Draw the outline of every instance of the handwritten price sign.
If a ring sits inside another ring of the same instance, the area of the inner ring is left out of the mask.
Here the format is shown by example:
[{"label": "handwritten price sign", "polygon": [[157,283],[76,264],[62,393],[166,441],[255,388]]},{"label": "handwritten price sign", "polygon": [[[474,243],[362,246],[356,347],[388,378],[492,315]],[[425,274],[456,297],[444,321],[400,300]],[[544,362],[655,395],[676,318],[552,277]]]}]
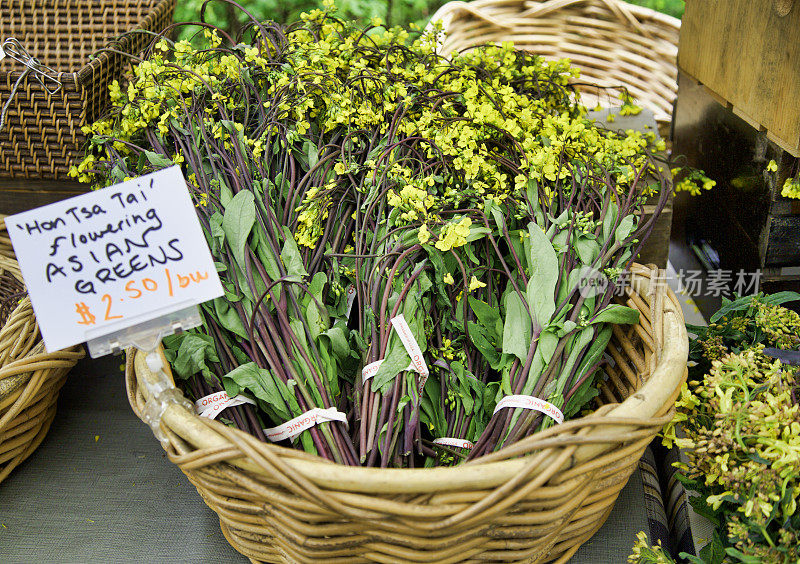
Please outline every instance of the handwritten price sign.
[{"label": "handwritten price sign", "polygon": [[180,169],[172,167],[127,182],[9,217],[6,223],[39,324],[47,351],[54,351],[139,324],[222,295],[223,290]]}]

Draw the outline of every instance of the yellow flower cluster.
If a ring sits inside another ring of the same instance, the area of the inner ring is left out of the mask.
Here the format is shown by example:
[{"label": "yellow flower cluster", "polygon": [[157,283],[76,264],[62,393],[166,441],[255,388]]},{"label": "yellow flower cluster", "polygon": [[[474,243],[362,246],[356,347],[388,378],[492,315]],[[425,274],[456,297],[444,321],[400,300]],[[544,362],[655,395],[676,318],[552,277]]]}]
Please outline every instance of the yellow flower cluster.
[{"label": "yellow flower cluster", "polygon": [[[148,59],[137,65],[126,88],[115,82],[108,88],[114,111],[85,132],[94,137],[93,151],[101,153],[104,136],[124,158],[149,128],[170,152],[169,136],[177,131],[199,143],[208,135],[225,148],[240,147],[265,164],[275,151],[296,151],[314,139],[342,139],[356,147],[363,132],[379,136],[385,145],[362,164],[340,155],[314,183],[321,186],[347,175],[365,179],[357,188],[367,195],[377,184],[389,188],[388,205],[397,210],[392,222],[441,224],[440,209],[481,208],[488,199],[500,204],[517,198],[535,182],[548,200],[558,184],[568,185],[591,162],[600,178],[611,174],[621,195],[649,162],[645,152],[654,147],[655,137],[630,130],[622,134],[600,129],[589,120],[568,85],[579,73],[567,60],[553,62],[515,50],[511,43],[471,50],[447,60],[437,54],[438,30],[413,37],[398,27],[366,34],[330,17],[330,7],[303,15],[304,25],[287,29],[285,45],[238,45],[222,50],[220,37],[213,31],[203,30],[209,49],[196,49],[187,41],[160,40]],[[313,247],[321,233],[319,226],[329,207],[328,189],[309,192],[296,209],[296,237],[300,245]],[[263,109],[272,121],[264,128],[249,122],[236,95],[244,81],[254,82],[263,94]],[[445,224],[435,245],[445,250],[461,245],[466,227]],[[73,169],[72,174],[87,182],[93,181],[91,161]],[[280,67],[270,63],[266,56],[280,56]],[[189,107],[202,114],[201,120],[186,114]],[[169,158],[180,165],[181,154]],[[633,108],[630,97],[623,102]]]},{"label": "yellow flower cluster", "polygon": [[333,202],[329,194],[334,185],[330,184],[322,191],[318,188],[312,188],[307,192],[301,205],[296,210],[300,212],[298,218],[297,243],[314,249],[317,241],[323,232],[324,224],[324,220],[328,217],[330,208]]},{"label": "yellow flower cluster", "polygon": [[389,205],[406,211],[401,214],[401,218],[408,221],[423,220],[427,218],[430,209],[434,206],[435,198],[424,189],[409,184],[402,187],[399,193],[392,190],[388,191],[387,199]]},{"label": "yellow flower cluster", "polygon": [[[574,168],[572,160],[586,156],[613,173],[621,194],[647,162],[643,149],[654,146],[654,136],[630,130],[621,135],[597,128],[585,118],[585,109],[577,105],[564,88],[579,72],[565,60],[552,62],[515,51],[512,43],[472,50],[447,61],[435,55],[436,33],[429,33],[410,41],[408,32],[396,28],[358,38],[322,17],[323,12],[311,12],[305,21],[324,21],[316,36],[304,29],[291,33],[287,70],[269,87],[269,94],[291,92],[279,106],[279,118],[292,120],[301,135],[315,124],[322,132],[366,130],[385,135],[394,115],[402,114],[396,131],[407,138],[426,140],[417,147],[428,159],[444,155],[452,164],[452,171],[431,170],[421,173],[408,164],[394,161],[390,150],[377,158],[371,178],[382,176],[397,187],[389,193],[389,204],[401,211],[400,222],[427,221],[437,209],[470,201],[476,205],[488,198],[500,202],[521,192],[531,178],[545,184],[545,193],[551,193],[553,183],[567,182]],[[494,154],[499,136],[505,136],[505,142],[516,147],[520,156],[519,171],[513,174]],[[414,98],[434,89],[445,93],[433,113],[424,104],[414,105]],[[365,43],[403,45],[378,58]],[[528,80],[541,84],[541,95],[536,98],[518,88]],[[637,113],[629,95],[624,101],[630,113]],[[344,164],[337,164],[334,172],[342,175]],[[391,67],[391,75],[382,71]]]},{"label": "yellow flower cluster", "polygon": [[698,196],[704,190],[710,190],[716,185],[715,181],[706,176],[702,170],[693,170],[681,177],[684,171],[682,168],[673,168],[671,171],[673,178],[680,178],[674,185],[674,192],[687,192],[692,196]]},{"label": "yellow flower cluster", "polygon": [[[792,398],[797,369],[762,355],[763,344],[739,353],[732,353],[712,362],[712,366],[702,382],[690,381],[682,390],[676,417],[663,434],[679,448],[688,449],[688,465],[681,466],[691,477],[703,478],[705,485],[715,488],[706,500],[715,510],[727,501],[735,501],[737,510],[754,522],[767,522],[776,507],[784,519],[795,514],[800,488],[798,473],[800,466],[800,408]],[[677,437],[675,424],[685,425],[686,437]],[[788,486],[793,495],[784,495]]]},{"label": "yellow flower cluster", "polygon": [[796,199],[800,199],[800,175],[794,178],[787,178],[782,188],[781,192],[781,196]]},{"label": "yellow flower cluster", "polygon": [[[242,134],[245,125],[222,119],[223,113],[228,114],[236,107],[236,100],[229,94],[232,90],[228,84],[241,80],[243,64],[234,54],[211,54],[205,49],[197,50],[186,40],[173,43],[161,38],[151,56],[134,67],[134,74],[124,90],[116,79],[108,86],[112,109],[108,116],[83,129],[84,135],[93,136],[96,143],[106,138],[113,139],[113,148],[124,155],[131,153],[128,142],[135,143],[148,127],[154,126],[162,138],[168,134],[171,125],[180,123],[195,94],[212,91],[212,104],[206,104],[204,120],[215,139],[227,139],[229,143],[241,140],[254,150],[263,151],[263,141],[247,139]],[[70,175],[86,183],[94,181],[90,162],[71,167]],[[252,47],[245,50],[245,61],[264,70],[269,62],[259,55],[258,49]],[[204,33],[210,48],[220,46],[221,40],[215,32],[205,29]],[[172,161],[180,165],[184,158],[178,157]],[[95,157],[90,154],[87,159]]]},{"label": "yellow flower cluster", "polygon": [[442,227],[440,237],[434,246],[439,250],[443,252],[465,245],[467,242],[467,238],[470,234],[470,227],[472,223],[470,217],[465,217],[459,221],[449,222]]}]

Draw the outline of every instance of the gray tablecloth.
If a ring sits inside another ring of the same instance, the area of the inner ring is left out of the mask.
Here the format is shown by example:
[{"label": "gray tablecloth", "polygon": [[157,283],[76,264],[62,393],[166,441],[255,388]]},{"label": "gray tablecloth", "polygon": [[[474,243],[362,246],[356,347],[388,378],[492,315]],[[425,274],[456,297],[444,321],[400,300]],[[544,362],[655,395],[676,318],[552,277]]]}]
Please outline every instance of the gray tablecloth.
[{"label": "gray tablecloth", "polygon": [[[135,417],[127,402],[120,357],[81,362],[73,371],[60,396],[58,415],[41,447],[0,486],[0,561],[5,563],[52,562],[243,562],[247,561],[226,543],[215,514],[208,509],[186,477],[168,461],[149,428]],[[641,470],[636,471],[605,525],[573,558],[573,564],[623,564],[639,531],[650,531]]]}]

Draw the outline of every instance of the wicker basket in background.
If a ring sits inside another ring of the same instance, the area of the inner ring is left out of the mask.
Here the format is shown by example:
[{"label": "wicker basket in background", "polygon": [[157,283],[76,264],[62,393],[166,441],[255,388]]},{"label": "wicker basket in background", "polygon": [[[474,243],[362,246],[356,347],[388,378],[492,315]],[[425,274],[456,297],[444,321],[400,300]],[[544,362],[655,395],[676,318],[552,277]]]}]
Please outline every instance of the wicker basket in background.
[{"label": "wicker basket in background", "polygon": [[57,398],[68,372],[83,355],[82,348],[78,347],[53,353],[45,352],[34,313],[30,301],[25,295],[22,279],[6,230],[4,221],[0,218],[0,482],[35,450],[44,438],[55,415]]},{"label": "wicker basket in background", "polygon": [[673,404],[686,377],[688,342],[679,302],[664,284],[663,271],[635,265],[626,303],[642,312],[637,326],[616,326],[607,353],[612,360],[593,414],[555,426],[475,461],[460,466],[425,469],[382,469],[341,466],[293,449],[263,443],[248,434],[197,415],[177,402],[147,402],[153,390],[169,390],[175,385],[150,370],[145,353],[129,350],[126,371],[129,400],[138,416],[158,414],[169,458],[183,470],[207,503],[219,516],[223,533],[235,548],[253,560],[288,563],[355,562],[567,561],[603,524],[647,445],[674,414]]},{"label": "wicker basket in background", "polygon": [[[134,33],[115,41],[122,34],[135,30],[160,31],[171,22],[176,0],[0,0],[0,41],[15,37],[29,54],[58,73],[54,76],[63,85],[57,93],[51,95],[31,71],[21,82],[8,111],[5,124],[0,132],[0,177],[34,178],[38,177],[63,179],[76,158],[81,157],[85,139],[81,127],[97,119],[108,106],[108,86],[113,79],[120,78],[128,61],[125,53],[135,54],[151,41],[152,36],[145,33]],[[15,84],[26,68],[14,59],[7,57],[0,63],[0,104],[5,104]],[[91,56],[106,46],[95,58]]]},{"label": "wicker basket in background", "polygon": [[619,105],[619,101],[609,97],[609,91],[598,91],[597,86],[610,87],[624,86],[638,103],[654,111],[658,124],[669,124],[677,91],[677,50],[680,20],[649,9],[617,0],[549,0],[541,2],[528,0],[476,0],[470,3],[457,1],[447,3],[432,16],[431,23],[441,20],[447,35],[442,46],[443,55],[484,44],[512,41],[517,48],[533,52],[549,59],[569,58],[582,72],[576,85],[584,96],[584,103],[590,107],[599,103],[605,107]]}]

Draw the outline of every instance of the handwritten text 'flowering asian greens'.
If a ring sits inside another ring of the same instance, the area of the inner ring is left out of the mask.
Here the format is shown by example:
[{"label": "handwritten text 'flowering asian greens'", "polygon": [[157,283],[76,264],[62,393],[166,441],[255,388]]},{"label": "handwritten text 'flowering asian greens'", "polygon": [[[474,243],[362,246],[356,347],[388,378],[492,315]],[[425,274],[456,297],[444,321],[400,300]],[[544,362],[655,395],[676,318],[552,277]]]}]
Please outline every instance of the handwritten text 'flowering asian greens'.
[{"label": "handwritten text 'flowering asian greens'", "polygon": [[94,337],[108,327],[118,330],[222,295],[223,291],[179,167],[171,167],[146,176],[7,218],[7,225],[48,350],[57,350]]}]

